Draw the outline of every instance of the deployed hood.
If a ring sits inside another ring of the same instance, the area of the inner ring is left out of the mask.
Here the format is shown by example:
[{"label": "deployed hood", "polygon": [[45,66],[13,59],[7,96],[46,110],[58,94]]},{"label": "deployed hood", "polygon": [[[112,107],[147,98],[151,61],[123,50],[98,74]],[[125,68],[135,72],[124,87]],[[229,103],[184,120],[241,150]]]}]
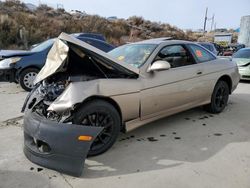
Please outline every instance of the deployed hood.
[{"label": "deployed hood", "polygon": [[74,50],[79,56],[83,57],[86,55],[95,57],[103,60],[103,63],[125,74],[134,74],[138,75],[139,73],[139,69],[123,62],[121,62],[113,58],[108,54],[88,44],[69,35],[64,33],[62,33],[55,42],[53,46],[49,52],[47,58],[45,65],[42,69],[37,76],[35,82],[34,80],[34,84],[36,84],[49,77],[57,72],[63,72],[68,67],[66,66],[68,54],[70,49]]},{"label": "deployed hood", "polygon": [[25,56],[33,54],[35,52],[20,50],[0,50],[0,59],[2,59],[12,57],[21,56]]},{"label": "deployed hood", "polygon": [[250,59],[246,58],[233,58],[233,61],[237,63],[238,66],[247,66],[245,65],[250,64]]}]

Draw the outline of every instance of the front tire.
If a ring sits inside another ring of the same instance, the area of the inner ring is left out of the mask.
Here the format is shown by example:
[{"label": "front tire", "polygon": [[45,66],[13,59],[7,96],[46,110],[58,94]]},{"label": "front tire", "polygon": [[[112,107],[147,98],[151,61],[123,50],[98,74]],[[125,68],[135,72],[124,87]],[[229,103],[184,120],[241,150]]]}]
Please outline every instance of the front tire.
[{"label": "front tire", "polygon": [[30,92],[34,87],[33,83],[39,71],[37,68],[28,68],[24,70],[20,73],[19,80],[19,82],[22,88],[26,91]]},{"label": "front tire", "polygon": [[94,100],[86,103],[79,108],[74,115],[73,119],[73,123],[76,124],[87,126],[97,126],[104,127],[104,130],[100,133],[92,144],[88,154],[88,156],[95,156],[103,153],[112,147],[112,146],[115,142],[119,134],[121,125],[121,121],[120,116],[116,109],[115,110],[114,106],[107,102],[102,100]]},{"label": "front tire", "polygon": [[221,80],[220,81],[219,80],[215,86],[212,96],[211,101],[211,103],[205,106],[205,108],[208,112],[216,114],[222,112],[225,108],[228,102],[229,94],[229,87],[227,83],[225,81]]}]

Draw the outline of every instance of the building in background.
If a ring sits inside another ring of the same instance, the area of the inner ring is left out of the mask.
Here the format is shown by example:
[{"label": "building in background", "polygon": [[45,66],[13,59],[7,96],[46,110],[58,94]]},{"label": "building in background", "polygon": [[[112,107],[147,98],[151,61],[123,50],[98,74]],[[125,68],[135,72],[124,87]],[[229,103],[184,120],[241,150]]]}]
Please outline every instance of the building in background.
[{"label": "building in background", "polygon": [[214,36],[214,41],[217,45],[218,44],[222,46],[226,46],[225,47],[231,44],[232,42],[232,35],[233,37],[232,33],[227,33],[221,32],[223,33],[215,33]]},{"label": "building in background", "polygon": [[238,39],[238,43],[243,44],[249,47],[250,47],[250,15],[246,16],[243,16],[241,19],[240,29],[240,33]]}]

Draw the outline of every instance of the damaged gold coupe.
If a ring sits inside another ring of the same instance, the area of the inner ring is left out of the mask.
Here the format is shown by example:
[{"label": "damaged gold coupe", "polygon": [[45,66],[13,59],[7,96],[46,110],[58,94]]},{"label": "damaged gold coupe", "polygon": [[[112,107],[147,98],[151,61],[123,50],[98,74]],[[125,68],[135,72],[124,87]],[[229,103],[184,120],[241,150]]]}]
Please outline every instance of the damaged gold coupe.
[{"label": "damaged gold coupe", "polygon": [[118,47],[107,54],[90,45],[68,35],[62,33],[54,44],[48,55],[46,63],[35,79],[35,87],[27,98],[23,107],[24,117],[24,153],[29,160],[40,165],[65,173],[76,176],[81,176],[86,157],[100,154],[108,150],[113,145],[121,131],[127,131],[149,122],[198,106],[204,106],[210,113],[221,113],[226,106],[229,96],[237,86],[240,77],[235,63],[226,59],[219,59],[203,47],[191,42],[174,40],[167,38],[153,39]]}]

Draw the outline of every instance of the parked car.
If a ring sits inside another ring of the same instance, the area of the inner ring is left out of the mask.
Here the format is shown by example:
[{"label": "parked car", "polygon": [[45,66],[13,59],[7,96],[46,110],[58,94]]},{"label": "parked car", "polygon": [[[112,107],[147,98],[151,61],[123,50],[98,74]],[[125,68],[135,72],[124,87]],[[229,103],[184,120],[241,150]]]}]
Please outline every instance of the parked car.
[{"label": "parked car", "polygon": [[[46,58],[49,51],[54,43],[55,39],[50,39],[37,45],[29,51],[17,51],[1,50],[0,53],[0,81],[7,81],[12,82],[19,83],[23,89],[27,91],[31,91],[33,87],[33,82],[37,74],[45,64]],[[113,46],[105,42],[105,38],[101,35],[97,34],[85,33],[78,34],[72,34],[77,38],[94,46],[104,51],[104,52],[108,52],[114,48]]]},{"label": "parked car", "polygon": [[241,75],[241,80],[250,80],[250,48],[243,48],[238,51],[232,56],[232,60],[236,62],[238,66],[240,75]]},{"label": "parked car", "polygon": [[232,51],[236,52],[241,49],[246,47],[244,44],[235,43],[228,45],[234,50]]},{"label": "parked car", "polygon": [[237,65],[233,62],[226,59],[219,59],[213,54],[201,46],[191,42],[184,41],[160,39],[148,40],[119,47],[111,51],[107,54],[77,39],[65,34],[61,34],[50,51],[45,65],[35,79],[35,87],[27,98],[23,107],[25,112],[24,121],[24,137],[25,143],[24,152],[28,159],[40,165],[73,175],[77,176],[81,174],[86,156],[98,155],[108,150],[113,145],[121,131],[125,131],[164,117],[198,106],[205,106],[205,109],[212,113],[219,113],[223,111],[227,104],[229,96],[235,89],[239,81],[239,75]]},{"label": "parked car", "polygon": [[237,52],[239,50],[246,47],[245,46],[244,44],[230,44],[230,45],[222,47],[220,53],[221,56],[233,56],[233,54]]},{"label": "parked car", "polygon": [[221,52],[223,47],[218,44],[214,42],[212,43],[218,52],[219,54]]},{"label": "parked car", "polygon": [[219,53],[216,47],[213,43],[205,42],[199,42],[197,43],[204,47],[215,55],[219,55],[217,54]]}]

